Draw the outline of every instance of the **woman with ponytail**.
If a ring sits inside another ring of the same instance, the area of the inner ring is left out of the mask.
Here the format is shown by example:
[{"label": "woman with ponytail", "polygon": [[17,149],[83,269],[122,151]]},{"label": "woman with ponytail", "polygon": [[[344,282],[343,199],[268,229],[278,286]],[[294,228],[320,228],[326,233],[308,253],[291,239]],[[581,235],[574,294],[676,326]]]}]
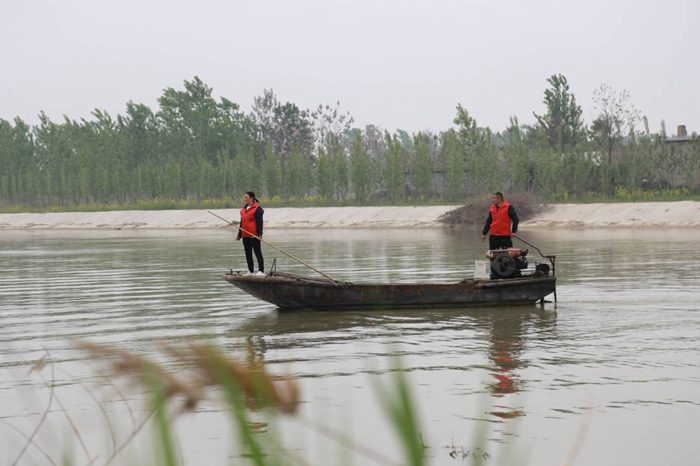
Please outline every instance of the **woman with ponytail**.
[{"label": "woman with ponytail", "polygon": [[[244,194],[245,205],[240,212],[241,217],[240,226],[236,240],[243,240],[244,248],[249,272],[247,275],[265,276],[264,269],[264,260],[261,249],[261,240],[263,233],[263,220],[264,210],[259,204],[254,192],[249,191]],[[254,264],[252,256],[254,251],[258,265],[258,272],[254,274]]]}]

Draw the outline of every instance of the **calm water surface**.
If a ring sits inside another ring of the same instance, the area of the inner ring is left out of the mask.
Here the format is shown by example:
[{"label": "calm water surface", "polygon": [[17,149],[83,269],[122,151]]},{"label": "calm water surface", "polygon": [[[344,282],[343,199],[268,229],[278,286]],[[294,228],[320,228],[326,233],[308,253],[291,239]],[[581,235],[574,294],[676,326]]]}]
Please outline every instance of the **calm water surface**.
[{"label": "calm water surface", "polygon": [[[24,442],[7,424],[30,433],[47,405],[48,391],[36,375],[27,375],[28,368],[48,350],[55,365],[56,392],[74,421],[84,429],[92,450],[109,444],[100,412],[80,384],[93,387],[112,417],[131,426],[123,401],[109,401],[108,391],[69,340],[81,338],[155,356],[160,343],[194,335],[214,342],[233,354],[245,356],[249,348],[276,373],[289,373],[301,379],[304,425],[290,418],[279,425],[286,446],[313,464],[342,464],[347,456],[341,447],[308,429],[307,423],[328,425],[402,462],[396,441],[377,399],[371,379],[379,379],[389,391],[393,353],[399,353],[415,394],[429,465],[473,464],[473,458],[462,458],[461,449],[474,451],[479,432],[486,436],[483,448],[490,456],[483,464],[560,465],[577,443],[582,441],[576,463],[593,465],[700,464],[696,442],[700,417],[700,244],[696,231],[614,230],[522,232],[545,252],[558,255],[558,304],[517,308],[330,313],[284,313],[241,292],[219,278],[222,271],[245,269],[242,247],[228,231],[126,232],[0,231],[0,421],[0,464],[12,464]],[[452,282],[470,275],[474,260],[482,260],[485,248],[475,231],[397,231],[393,230],[295,231],[269,230],[265,238],[337,279],[374,282]],[[177,421],[185,459],[188,464],[229,464],[234,453],[227,440],[230,430],[225,413],[212,404]],[[49,418],[53,427],[37,437],[49,451],[61,451],[72,438],[60,407],[54,403]],[[302,267],[270,248],[263,248],[268,265],[276,256],[279,270],[306,273]],[[25,459],[27,464],[48,464],[35,449]],[[141,395],[132,391],[127,395],[136,406]],[[75,457],[83,464],[80,449],[74,445]],[[352,464],[371,464],[359,456]]]}]

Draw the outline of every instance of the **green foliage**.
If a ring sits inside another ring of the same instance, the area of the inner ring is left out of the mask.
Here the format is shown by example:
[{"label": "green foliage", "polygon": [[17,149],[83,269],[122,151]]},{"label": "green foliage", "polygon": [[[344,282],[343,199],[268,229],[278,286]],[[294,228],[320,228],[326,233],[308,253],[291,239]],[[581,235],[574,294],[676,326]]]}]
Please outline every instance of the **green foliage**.
[{"label": "green foliage", "polygon": [[312,124],[308,116],[308,112],[300,110],[294,103],[281,104],[274,93],[272,89],[265,89],[262,96],[254,98],[252,121],[255,125],[255,132],[263,145],[271,144],[273,152],[280,158],[283,167],[285,167],[292,152],[295,148],[306,154],[310,153],[314,144]]},{"label": "green foliage", "polygon": [[526,192],[531,190],[534,172],[534,167],[526,139],[526,135],[519,125],[517,117],[510,117],[510,124],[502,138],[505,138],[506,142],[503,146],[504,165],[509,172],[512,185],[512,190],[516,192]]},{"label": "green foliage", "polygon": [[311,166],[305,160],[303,155],[299,149],[294,149],[289,162],[288,170],[289,190],[290,195],[298,199],[302,199],[307,196],[309,190],[313,183],[311,170]]},{"label": "green foliage", "polygon": [[240,192],[251,191],[258,193],[262,191],[263,180],[261,171],[256,164],[254,152],[251,149],[240,153],[235,158],[234,182],[236,186],[243,187]]},{"label": "green foliage", "polygon": [[[457,136],[453,139],[452,135],[444,139],[444,155],[447,183],[447,191],[450,198],[455,199],[463,194],[464,186],[464,170],[468,169],[470,176],[467,192],[472,195],[477,195],[492,191],[491,188],[497,175],[498,162],[496,158],[496,151],[492,146],[493,142],[490,129],[478,128],[476,120],[461,105],[457,105],[457,115],[453,121],[458,127]],[[453,148],[452,145],[456,140],[459,148]],[[458,151],[462,160],[456,160]]]},{"label": "green foliage", "polygon": [[332,160],[334,172],[335,190],[337,199],[341,201],[345,201],[349,188],[349,169],[347,155],[345,149],[340,140],[334,137],[328,139],[327,150]]},{"label": "green foliage", "polygon": [[431,196],[433,187],[433,170],[431,160],[431,150],[429,136],[423,133],[418,133],[414,138],[413,145],[415,149],[415,161],[413,175],[413,180],[418,192],[424,199]]},{"label": "green foliage", "polygon": [[366,204],[368,196],[370,192],[372,181],[372,169],[369,151],[363,147],[362,135],[358,134],[353,143],[353,148],[350,161],[351,171],[351,176],[352,184],[356,200],[362,205]]},{"label": "green foliage", "polygon": [[[277,197],[281,197],[283,192],[283,180],[282,167],[280,159],[276,157],[273,151],[272,144],[268,143],[266,146],[265,157],[262,169],[265,188],[268,197],[272,198]],[[234,177],[234,186],[238,185],[235,181]],[[239,194],[236,191],[234,195]]]},{"label": "green foliage", "polygon": [[316,165],[317,171],[316,175],[317,191],[321,198],[327,201],[332,201],[334,196],[335,188],[335,173],[333,160],[329,154],[321,147],[318,152],[318,156]]},{"label": "green foliage", "polygon": [[165,173],[165,195],[170,198],[177,199],[181,197],[182,177],[181,167],[180,164],[172,163],[167,165]]},{"label": "green foliage", "polygon": [[[205,158],[211,162],[215,160],[217,151],[226,149],[231,139],[246,140],[246,117],[238,109],[238,105],[225,99],[218,103],[212,96],[212,89],[204,83],[196,76],[192,81],[184,81],[185,91],[178,91],[172,88],[167,88],[159,99],[160,110],[157,114],[158,120],[162,128],[164,147],[167,152],[197,159]],[[142,127],[148,118],[148,110],[144,108],[138,108],[139,113],[137,121]],[[246,150],[247,143],[240,146]],[[141,147],[146,143],[141,139]]]},{"label": "green foliage", "polygon": [[460,140],[465,147],[473,147],[478,145],[480,141],[479,129],[478,129],[476,120],[472,118],[468,111],[459,103],[456,108],[457,110],[457,115],[453,121],[458,127],[458,132]]},{"label": "green foliage", "polygon": [[445,164],[447,191],[449,199],[455,201],[463,197],[465,182],[465,161],[463,153],[461,149],[457,135],[453,129],[443,134],[443,149]]},{"label": "green foliage", "polygon": [[388,196],[391,201],[395,203],[402,194],[405,181],[405,171],[404,167],[405,153],[401,143],[397,136],[392,137],[387,131],[385,137],[387,146],[385,176]]},{"label": "green foliage", "polygon": [[546,196],[554,196],[558,193],[562,186],[560,182],[559,170],[560,166],[559,161],[561,157],[554,149],[549,149],[537,153],[534,160],[535,182],[539,192],[543,193]]},{"label": "green foliage", "polygon": [[697,140],[670,143],[664,125],[658,134],[652,134],[645,118],[643,131],[638,130],[639,115],[626,92],[617,93],[604,85],[593,94],[596,117],[588,131],[583,125],[581,111],[564,75],[550,76],[544,99],[547,110],[534,127],[521,126],[514,116],[506,130],[499,134],[478,126],[474,117],[461,105],[456,105],[455,129],[443,132],[437,137],[398,130],[392,134],[373,125],[351,129],[352,117],[327,104],[310,113],[289,102],[282,104],[270,89],[254,100],[252,115],[245,115],[233,101],[213,98],[213,90],[198,78],[185,82],[181,89],[165,88],[157,109],[129,101],[124,114],[115,116],[96,108],[89,119],[52,121],[41,112],[37,126],[31,126],[18,117],[12,121],[0,120],[0,207],[25,210],[80,209],[95,205],[135,207],[150,202],[159,206],[164,198],[177,205],[200,204],[207,200],[236,198],[249,189],[284,203],[303,203],[309,197],[324,205],[362,205],[373,203],[455,202],[465,196],[475,197],[498,190],[533,193],[545,202],[601,196],[611,198],[619,185],[635,191],[684,187],[695,193],[700,187],[700,159]]},{"label": "green foliage", "polygon": [[491,193],[502,190],[510,176],[508,168],[501,164],[499,150],[494,141],[494,136],[489,127],[483,133],[479,148],[471,159],[480,161],[480,170],[483,180],[480,184],[480,189],[481,193]]},{"label": "green foliage", "polygon": [[574,146],[585,140],[585,130],[582,119],[582,109],[576,102],[575,96],[570,90],[566,77],[560,74],[556,74],[547,79],[550,87],[545,90],[543,102],[548,111],[542,116],[533,113],[537,120],[537,130],[542,132],[546,138],[550,147],[562,153],[565,147]]}]

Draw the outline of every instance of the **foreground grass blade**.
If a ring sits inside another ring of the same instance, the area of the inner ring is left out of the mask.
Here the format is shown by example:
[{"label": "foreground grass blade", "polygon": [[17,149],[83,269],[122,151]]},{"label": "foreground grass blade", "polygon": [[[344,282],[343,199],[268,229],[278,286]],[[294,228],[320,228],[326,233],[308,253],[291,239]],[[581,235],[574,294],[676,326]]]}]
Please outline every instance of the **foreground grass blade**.
[{"label": "foreground grass blade", "polygon": [[377,379],[373,379],[373,384],[381,405],[386,411],[398,435],[411,466],[421,466],[425,463],[419,427],[419,423],[413,398],[404,370],[397,355],[392,358],[392,373],[397,392],[391,395],[384,392],[381,384]]}]

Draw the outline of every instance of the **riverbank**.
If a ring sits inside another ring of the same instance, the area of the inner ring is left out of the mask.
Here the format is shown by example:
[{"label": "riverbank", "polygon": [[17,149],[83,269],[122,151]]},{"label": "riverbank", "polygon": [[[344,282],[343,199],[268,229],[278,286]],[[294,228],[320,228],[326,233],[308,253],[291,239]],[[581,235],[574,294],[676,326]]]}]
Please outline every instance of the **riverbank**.
[{"label": "riverbank", "polygon": [[[556,227],[581,228],[638,227],[700,228],[700,202],[694,201],[674,202],[622,203],[600,204],[559,204],[548,206],[529,220],[522,223],[523,227]],[[349,228],[449,228],[438,220],[441,216],[455,209],[455,206],[421,206],[417,207],[325,207],[303,208],[267,208],[265,214],[265,229],[315,228],[341,229]],[[228,227],[224,222],[204,210],[180,210],[142,211],[129,211],[0,214],[0,229],[111,229],[211,229]],[[228,219],[238,220],[238,209],[216,209],[211,212]]]}]

